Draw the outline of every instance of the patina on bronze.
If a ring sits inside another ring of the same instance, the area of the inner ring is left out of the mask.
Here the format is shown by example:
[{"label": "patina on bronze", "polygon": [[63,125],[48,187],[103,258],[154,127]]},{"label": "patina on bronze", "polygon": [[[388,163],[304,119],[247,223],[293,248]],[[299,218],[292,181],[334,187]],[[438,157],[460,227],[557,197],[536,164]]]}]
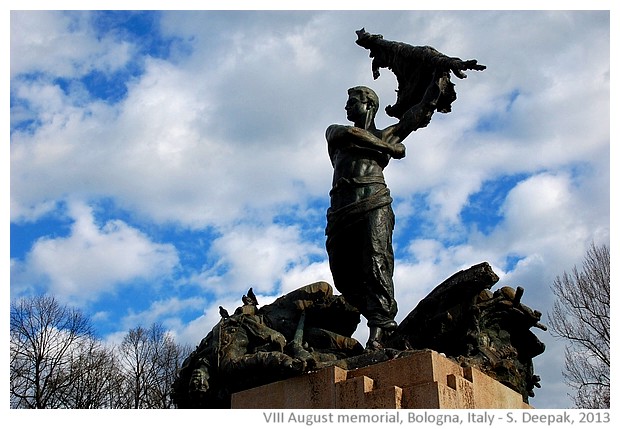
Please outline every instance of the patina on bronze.
[{"label": "patina on bronze", "polygon": [[392,158],[399,159],[405,157],[405,147],[402,142],[414,131],[428,125],[435,111],[448,112],[456,94],[450,79],[451,71],[459,78],[465,78],[463,70],[483,70],[486,66],[478,65],[476,60],[465,61],[448,57],[429,47],[416,47],[399,42],[385,41],[381,35],[370,35],[364,29],[357,31],[359,45],[371,51],[373,78],[379,77],[379,68],[387,67],[396,73],[399,84],[397,104],[386,108],[386,113],[399,119],[398,123],[381,130],[374,125],[379,105],[378,95],[371,89],[362,85],[348,89],[348,100],[345,106],[347,117],[354,125],[330,125],[326,131],[329,155],[334,170],[330,198],[330,207],[327,212],[326,245],[335,288],[367,318],[370,333],[366,349],[380,349],[383,336],[394,331],[398,325],[394,319],[397,313],[393,282],[394,258],[392,243],[394,216],[391,206],[392,200],[382,172]]}]

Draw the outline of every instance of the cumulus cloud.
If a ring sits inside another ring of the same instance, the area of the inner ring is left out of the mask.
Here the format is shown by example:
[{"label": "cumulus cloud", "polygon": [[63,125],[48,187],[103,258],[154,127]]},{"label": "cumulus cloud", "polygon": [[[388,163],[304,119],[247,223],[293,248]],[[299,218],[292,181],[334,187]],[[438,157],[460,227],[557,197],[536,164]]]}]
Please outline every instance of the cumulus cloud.
[{"label": "cumulus cloud", "polygon": [[24,73],[48,73],[55,76],[76,77],[86,74],[96,69],[108,73],[125,66],[131,57],[133,47],[125,40],[119,40],[112,37],[98,37],[93,28],[92,13],[87,11],[75,13],[60,13],[53,11],[39,11],[35,13],[23,13],[23,11],[12,11],[10,20],[11,28],[11,77]]},{"label": "cumulus cloud", "polygon": [[[58,200],[77,191],[88,197],[112,196],[125,206],[158,222],[179,222],[184,225],[201,228],[210,225],[229,225],[241,219],[248,210],[270,210],[281,204],[303,204],[306,198],[324,190],[329,184],[329,165],[316,156],[317,148],[324,154],[322,130],[316,129],[309,135],[290,135],[279,124],[284,122],[276,116],[264,120],[265,128],[259,128],[251,111],[253,105],[263,116],[269,113],[263,107],[276,105],[275,97],[282,97],[273,88],[269,99],[236,88],[225,95],[213,93],[206,80],[197,79],[196,75],[160,60],[147,60],[142,78],[133,84],[126,99],[114,107],[94,100],[80,105],[55,83],[34,81],[16,85],[15,94],[40,108],[37,114],[41,124],[33,136],[28,130],[13,132],[11,214],[14,221],[35,219],[50,208],[49,199]],[[236,133],[248,125],[243,142],[237,141]],[[230,95],[242,98],[242,104],[233,108],[234,100],[225,100]],[[223,115],[239,116],[235,120],[217,121]],[[221,135],[230,125],[232,135]],[[249,82],[245,76],[238,81]]]},{"label": "cumulus cloud", "polygon": [[[212,241],[209,254],[218,259],[209,264],[209,268],[193,277],[191,281],[200,285],[206,290],[219,295],[237,294],[239,298],[251,286],[258,293],[267,293],[280,292],[283,278],[292,276],[291,271],[296,271],[303,267],[304,271],[308,264],[318,255],[323,256],[324,250],[311,242],[304,241],[298,227],[273,225],[262,226],[250,225],[239,225]],[[304,285],[300,284],[292,287],[287,282],[288,291]]]},{"label": "cumulus cloud", "polygon": [[19,277],[26,280],[41,278],[48,284],[49,293],[73,302],[87,302],[96,300],[105,293],[113,293],[121,284],[137,280],[155,281],[163,277],[170,276],[178,261],[177,253],[172,245],[155,243],[141,232],[119,220],[110,220],[101,225],[97,225],[91,208],[76,202],[70,209],[69,215],[73,220],[70,233],[67,237],[43,237],[37,240],[26,257],[24,272],[19,273]]}]

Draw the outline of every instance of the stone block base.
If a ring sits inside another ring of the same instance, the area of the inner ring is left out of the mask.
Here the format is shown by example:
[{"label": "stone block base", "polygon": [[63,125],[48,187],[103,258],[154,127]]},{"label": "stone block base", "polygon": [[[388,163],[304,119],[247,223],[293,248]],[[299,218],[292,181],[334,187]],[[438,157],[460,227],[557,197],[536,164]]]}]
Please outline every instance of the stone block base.
[{"label": "stone block base", "polygon": [[513,409],[531,408],[530,404],[524,403],[520,394],[474,368],[463,368],[455,362],[433,351],[423,350],[411,355],[352,370],[347,370],[334,366],[285,380],[234,393],[231,399],[231,407],[239,409],[387,409]]}]

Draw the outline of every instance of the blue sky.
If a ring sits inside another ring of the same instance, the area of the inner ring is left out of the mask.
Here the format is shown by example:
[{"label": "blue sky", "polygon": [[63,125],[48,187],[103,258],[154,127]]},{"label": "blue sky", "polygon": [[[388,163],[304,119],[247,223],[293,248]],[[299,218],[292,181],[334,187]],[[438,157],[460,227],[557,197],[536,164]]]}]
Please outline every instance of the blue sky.
[{"label": "blue sky", "polygon": [[[447,55],[477,59],[489,68],[455,81],[458,96],[449,115],[435,114],[430,125],[408,137],[406,158],[392,161],[385,173],[395,201],[396,297],[401,321],[431,289],[458,270],[487,260],[501,278],[498,285],[525,286],[524,303],[547,314],[554,300],[549,287],[556,276],[580,263],[589,243],[610,244],[610,15],[608,11],[136,11],[28,11],[10,13],[10,299],[47,292],[91,316],[102,339],[117,342],[128,329],[160,321],[181,343],[197,344],[218,320],[218,305],[233,310],[251,285],[263,305],[290,290],[321,279],[332,283],[324,247],[325,216],[332,173],[323,132],[329,124],[345,122],[346,88],[364,84],[378,91],[382,107],[395,102],[396,79],[386,70],[373,81],[368,52],[354,44],[358,28],[416,45],[431,45]],[[571,405],[560,374],[564,344],[537,330],[548,351],[533,361],[543,383],[532,403],[536,408],[565,408]],[[380,111],[378,127],[390,125],[393,120]],[[357,335],[367,337],[363,323]]]}]

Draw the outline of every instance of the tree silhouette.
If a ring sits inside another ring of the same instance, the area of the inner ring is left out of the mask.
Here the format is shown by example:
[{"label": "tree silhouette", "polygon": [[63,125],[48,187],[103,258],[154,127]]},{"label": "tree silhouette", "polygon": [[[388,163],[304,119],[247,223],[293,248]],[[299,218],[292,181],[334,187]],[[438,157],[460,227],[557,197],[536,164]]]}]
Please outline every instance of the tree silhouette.
[{"label": "tree silhouette", "polygon": [[91,341],[93,337],[90,320],[77,309],[61,305],[55,298],[48,296],[38,296],[31,298],[24,298],[11,303],[10,316],[10,388],[11,408],[61,408],[66,406],[66,394],[69,388],[81,375],[81,371],[77,371],[73,364],[81,352],[81,347]]},{"label": "tree silhouette", "polygon": [[556,297],[550,317],[550,327],[554,335],[565,339],[569,342],[565,350],[565,366],[563,374],[568,385],[576,391],[573,399],[576,406],[580,408],[610,408],[610,258],[609,247],[592,245],[586,253],[581,271],[575,266],[570,273],[564,273],[556,278],[551,289]]}]

